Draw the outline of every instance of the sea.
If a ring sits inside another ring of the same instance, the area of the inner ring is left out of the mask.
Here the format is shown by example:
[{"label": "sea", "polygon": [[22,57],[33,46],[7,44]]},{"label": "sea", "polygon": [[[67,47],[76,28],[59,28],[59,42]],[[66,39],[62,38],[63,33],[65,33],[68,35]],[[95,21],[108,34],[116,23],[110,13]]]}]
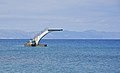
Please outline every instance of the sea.
[{"label": "sea", "polygon": [[24,46],[24,43],[28,41],[30,39],[1,39],[0,42],[0,73],[120,73],[120,39],[42,39],[40,43],[48,44],[47,45],[47,47],[39,47],[41,46],[33,47],[28,47]]}]

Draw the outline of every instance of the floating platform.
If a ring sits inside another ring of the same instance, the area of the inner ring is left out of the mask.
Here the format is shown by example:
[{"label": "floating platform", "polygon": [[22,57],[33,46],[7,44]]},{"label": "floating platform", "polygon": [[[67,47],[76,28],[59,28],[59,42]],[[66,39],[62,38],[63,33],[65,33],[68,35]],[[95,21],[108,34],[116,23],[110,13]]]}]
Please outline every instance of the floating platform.
[{"label": "floating platform", "polygon": [[28,46],[39,46],[46,47],[47,45],[48,44],[43,44],[39,43],[42,38],[49,33],[55,31],[63,31],[63,29],[55,28],[47,28],[49,29],[45,29],[42,33],[38,35],[34,38],[33,39],[28,41],[28,42],[23,45]]},{"label": "floating platform", "polygon": [[43,44],[33,45],[24,44],[24,46],[32,47],[30,46],[34,47],[39,46],[43,47],[47,47],[47,44]]}]

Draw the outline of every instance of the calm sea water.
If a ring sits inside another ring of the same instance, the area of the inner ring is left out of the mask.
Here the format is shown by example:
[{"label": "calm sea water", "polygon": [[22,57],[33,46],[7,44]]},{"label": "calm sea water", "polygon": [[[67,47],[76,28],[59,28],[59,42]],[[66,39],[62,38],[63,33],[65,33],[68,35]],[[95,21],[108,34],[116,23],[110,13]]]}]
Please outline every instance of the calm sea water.
[{"label": "calm sea water", "polygon": [[72,40],[42,40],[41,43],[45,43],[48,44],[48,47],[24,47],[23,43],[24,44],[27,40],[0,40],[0,73],[120,73],[120,40],[76,40],[78,39],[74,40],[70,39]]}]

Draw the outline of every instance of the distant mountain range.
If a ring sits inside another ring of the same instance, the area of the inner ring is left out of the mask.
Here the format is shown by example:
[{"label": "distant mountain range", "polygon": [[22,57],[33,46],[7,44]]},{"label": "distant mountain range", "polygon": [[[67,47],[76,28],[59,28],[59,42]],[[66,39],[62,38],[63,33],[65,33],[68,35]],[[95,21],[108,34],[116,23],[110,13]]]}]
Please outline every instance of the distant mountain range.
[{"label": "distant mountain range", "polygon": [[[92,30],[90,30],[82,32],[68,31],[66,30],[62,32],[53,32],[44,37],[46,39],[120,39],[120,32],[104,32]],[[17,30],[6,30],[0,29],[0,39],[31,39],[32,38],[36,35],[40,33],[41,32],[36,31],[38,32],[28,32]]]}]

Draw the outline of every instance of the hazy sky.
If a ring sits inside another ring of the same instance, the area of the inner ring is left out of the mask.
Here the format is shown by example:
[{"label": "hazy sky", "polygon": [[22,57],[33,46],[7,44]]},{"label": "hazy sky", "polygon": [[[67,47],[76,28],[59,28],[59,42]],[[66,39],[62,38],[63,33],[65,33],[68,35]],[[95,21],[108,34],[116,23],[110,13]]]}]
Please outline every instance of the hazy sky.
[{"label": "hazy sky", "polygon": [[29,31],[38,31],[43,29],[47,27],[58,27],[63,28],[66,30],[79,31],[92,30],[105,31],[109,31],[120,32],[120,0],[0,0],[0,29],[15,29]]}]

